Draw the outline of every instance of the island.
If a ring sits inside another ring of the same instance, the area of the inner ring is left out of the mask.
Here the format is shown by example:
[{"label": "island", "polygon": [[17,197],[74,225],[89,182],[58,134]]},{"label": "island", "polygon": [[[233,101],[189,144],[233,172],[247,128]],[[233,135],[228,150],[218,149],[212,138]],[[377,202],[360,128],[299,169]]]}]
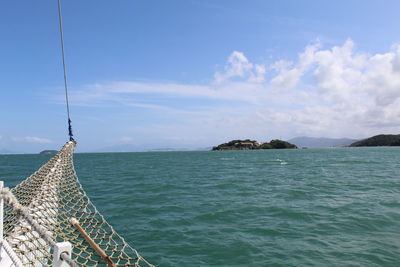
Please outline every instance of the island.
[{"label": "island", "polygon": [[50,155],[55,154],[59,151],[55,150],[44,150],[42,151],[38,154],[43,154]]},{"label": "island", "polygon": [[219,145],[212,148],[212,150],[249,150],[270,149],[296,149],[299,148],[295,145],[285,141],[277,139],[272,140],[269,142],[262,143],[254,140],[246,139],[244,140],[233,140],[227,143],[224,143]]},{"label": "island", "polygon": [[400,146],[400,135],[386,134],[380,134],[382,135],[377,135],[369,138],[358,141],[351,144],[350,147],[362,147],[383,146]]}]

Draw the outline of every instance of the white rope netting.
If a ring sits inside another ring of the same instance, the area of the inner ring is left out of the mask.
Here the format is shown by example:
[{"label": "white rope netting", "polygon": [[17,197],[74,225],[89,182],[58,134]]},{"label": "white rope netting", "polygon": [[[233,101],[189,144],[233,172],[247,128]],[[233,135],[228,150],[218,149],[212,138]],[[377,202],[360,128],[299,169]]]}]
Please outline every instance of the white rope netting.
[{"label": "white rope netting", "polygon": [[[59,152],[37,171],[10,191],[31,218],[44,229],[46,235],[56,242],[62,242],[66,241],[72,243],[72,260],[82,266],[153,266],[140,256],[107,222],[91,202],[82,187],[76,175],[73,163],[73,151],[76,143],[72,141],[66,144]],[[6,202],[4,220],[4,237],[21,261],[24,266],[52,266],[52,247],[32,225],[26,218],[16,211],[11,204]]]}]

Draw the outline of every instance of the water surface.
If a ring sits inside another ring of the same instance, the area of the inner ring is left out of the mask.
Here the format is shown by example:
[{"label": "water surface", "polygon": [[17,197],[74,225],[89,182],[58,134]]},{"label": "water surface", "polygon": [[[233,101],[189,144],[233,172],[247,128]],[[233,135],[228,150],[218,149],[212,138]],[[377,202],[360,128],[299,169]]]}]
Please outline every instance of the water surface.
[{"label": "water surface", "polygon": [[[324,266],[397,266],[400,260],[400,148],[348,148],[348,149],[237,151],[167,152],[75,154],[75,167],[79,178],[90,198],[100,211],[121,235],[149,261],[158,266]],[[7,186],[14,186],[38,168],[50,158],[46,155],[0,155],[0,178],[5,180]]]}]

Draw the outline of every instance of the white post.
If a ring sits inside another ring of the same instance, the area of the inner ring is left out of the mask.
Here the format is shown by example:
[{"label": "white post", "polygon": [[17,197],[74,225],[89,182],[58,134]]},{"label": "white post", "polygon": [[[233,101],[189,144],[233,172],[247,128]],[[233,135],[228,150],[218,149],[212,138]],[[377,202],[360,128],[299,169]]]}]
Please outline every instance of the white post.
[{"label": "white post", "polygon": [[3,240],[1,244],[2,249],[1,251],[0,266],[8,266],[23,267],[23,265],[21,261],[10,246],[6,240]]},{"label": "white post", "polygon": [[66,252],[71,256],[72,254],[72,246],[70,242],[58,242],[60,243],[56,243],[56,245],[53,249],[53,261],[52,266],[55,267],[69,267],[70,265],[66,262],[61,259],[61,253]]}]

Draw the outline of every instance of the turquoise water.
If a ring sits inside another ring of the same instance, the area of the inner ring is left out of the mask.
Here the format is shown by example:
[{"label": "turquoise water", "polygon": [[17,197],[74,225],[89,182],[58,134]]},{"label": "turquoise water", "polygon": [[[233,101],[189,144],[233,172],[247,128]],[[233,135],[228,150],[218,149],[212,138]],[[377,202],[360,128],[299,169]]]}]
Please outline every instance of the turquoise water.
[{"label": "turquoise water", "polygon": [[[94,203],[119,233],[149,261],[158,266],[382,266],[398,266],[400,261],[400,148],[348,148],[346,149],[238,151],[166,152],[83,154],[75,154],[75,167],[81,182]],[[15,185],[49,159],[47,155],[0,155],[0,177],[9,186]]]}]

